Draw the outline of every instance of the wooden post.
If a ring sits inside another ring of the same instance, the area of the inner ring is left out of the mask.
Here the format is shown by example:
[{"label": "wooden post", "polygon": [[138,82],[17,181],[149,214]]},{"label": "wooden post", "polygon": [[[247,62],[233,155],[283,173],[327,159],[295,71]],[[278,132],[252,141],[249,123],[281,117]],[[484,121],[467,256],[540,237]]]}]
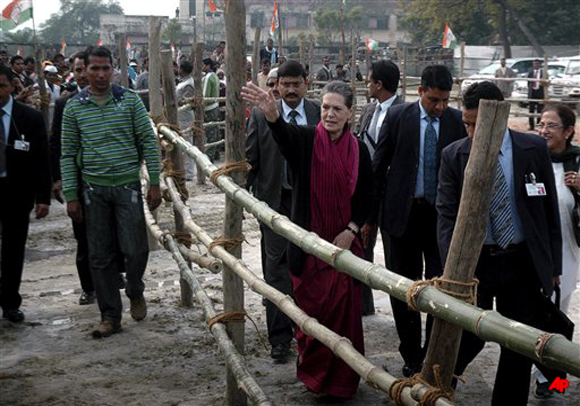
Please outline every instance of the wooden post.
[{"label": "wooden post", "polygon": [[[225,165],[246,161],[245,152],[245,104],[241,96],[241,89],[245,82],[245,53],[246,47],[245,22],[246,10],[244,2],[237,0],[225,0],[226,39],[227,49],[226,55],[227,77],[228,88],[226,104]],[[244,288],[242,279],[230,268],[226,266],[223,273],[224,312],[244,312]],[[242,238],[243,208],[226,196],[226,203],[223,234],[224,238],[229,239]],[[247,402],[246,394],[239,390],[234,376],[228,369],[226,398],[228,406],[244,406]],[[245,322],[228,322],[226,324],[228,332],[239,353],[243,355],[245,343],[244,332]],[[239,185],[245,182],[245,172],[233,172],[230,176]],[[241,258],[241,244],[227,250],[235,256]]]},{"label": "wooden post", "polygon": [[[544,82],[543,86],[544,94],[544,105],[548,103],[549,99],[549,87],[548,78],[549,80],[548,73],[548,55],[544,53],[543,62],[543,78]],[[535,116],[534,119],[536,119]]]},{"label": "wooden post", "polygon": [[44,73],[42,68],[43,50],[38,46],[36,46],[36,56],[35,65],[37,76],[37,82],[39,87],[39,91],[41,98],[41,104],[40,108],[42,113],[46,129],[47,136],[51,134],[51,128],[49,128],[49,106],[46,102],[48,96],[46,88],[46,83],[44,77]]},{"label": "wooden post", "polygon": [[458,88],[459,86],[458,92],[458,96],[457,101],[458,105],[458,109],[461,109],[462,105],[462,101],[461,86],[464,76],[465,56],[465,42],[461,40],[460,45],[460,68],[459,73]]},{"label": "wooden post", "polygon": [[[257,76],[258,72],[261,62],[259,56],[259,51],[261,35],[261,27],[256,27],[255,30],[253,49],[252,68],[252,81],[256,86],[258,85]],[[245,72],[245,67],[244,70]]]},{"label": "wooden post", "polygon": [[314,59],[314,50],[315,46],[314,39],[310,37],[309,47],[308,64],[309,62],[308,83],[308,89],[312,88],[313,75],[314,69],[313,63]]},{"label": "wooden post", "polygon": [[[166,119],[169,124],[178,126],[177,111],[178,107],[173,66],[172,54],[170,50],[162,50],[161,55],[163,90],[165,98],[165,109]],[[190,286],[184,279],[180,279],[181,295],[181,305],[187,307],[193,307],[193,293]],[[173,170],[177,171],[184,172],[184,165],[183,154],[179,148],[173,148],[170,154],[170,158]],[[175,227],[176,231],[181,232],[185,230],[183,219],[178,210],[174,209]]]},{"label": "wooden post", "polygon": [[120,84],[127,89],[129,85],[128,68],[127,52],[126,47],[127,41],[127,37],[126,33],[119,33],[118,36],[119,58],[119,67],[121,74],[121,79]]},{"label": "wooden post", "polygon": [[302,66],[304,66],[305,60],[305,47],[304,38],[301,37],[299,41],[299,61]]},{"label": "wooden post", "polygon": [[402,64],[400,64],[400,68],[402,72],[402,101],[404,102],[406,101],[407,87],[407,65],[408,51],[406,45],[405,47],[404,45],[403,50]]},{"label": "wooden post", "polygon": [[[193,64],[194,92],[194,97],[198,100],[203,100],[202,74],[204,43],[198,42],[195,48],[195,58]],[[194,134],[194,145],[203,152],[205,151],[205,145],[206,141],[205,132],[203,131],[204,115],[203,103],[196,103],[194,110],[194,126],[197,130]],[[205,185],[205,176],[203,172],[197,169],[197,185]]]},{"label": "wooden post", "polygon": [[341,5],[340,14],[341,12],[341,48],[339,60],[339,63],[344,65],[345,61],[345,52],[346,54],[345,45],[346,47],[345,42],[344,13],[344,5]]},{"label": "wooden post", "polygon": [[[148,96],[150,113],[153,118],[161,117],[163,114],[163,103],[161,91],[161,70],[160,47],[160,41],[161,21],[160,17],[150,16],[149,23],[149,35],[148,52],[149,60],[148,91]],[[148,231],[148,243],[150,252],[160,249],[161,247],[156,238]],[[157,221],[157,209],[152,214]]]},{"label": "wooden post", "polygon": [[[486,233],[486,225],[492,193],[493,181],[496,173],[497,159],[509,118],[510,102],[482,100],[479,105],[478,117],[469,160],[465,172],[465,177],[457,219],[442,278],[462,282],[472,282],[480,252],[484,242]],[[450,387],[458,354],[462,332],[462,328],[440,319],[435,318],[425,361],[421,374],[430,384],[435,385],[434,365],[441,365],[441,381],[445,387]],[[451,284],[445,288],[458,293],[469,293],[468,287]]]},{"label": "wooden post", "polygon": [[351,128],[355,128],[356,120],[356,103],[357,99],[356,88],[356,59],[357,55],[356,42],[356,38],[353,36],[351,39],[351,64],[350,68],[351,76],[351,89],[354,95],[353,102],[353,107],[351,115]]}]

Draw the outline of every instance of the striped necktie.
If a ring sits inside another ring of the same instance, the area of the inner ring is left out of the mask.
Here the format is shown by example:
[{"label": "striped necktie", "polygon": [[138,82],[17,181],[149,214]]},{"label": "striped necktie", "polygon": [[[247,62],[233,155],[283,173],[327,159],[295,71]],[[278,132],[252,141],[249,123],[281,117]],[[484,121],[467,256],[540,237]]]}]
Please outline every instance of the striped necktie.
[{"label": "striped necktie", "polygon": [[511,206],[509,198],[509,191],[506,179],[502,167],[498,161],[496,174],[494,182],[494,191],[490,207],[490,213],[491,234],[496,243],[504,250],[513,241],[515,232],[511,212]]},{"label": "striped necktie", "polygon": [[437,178],[436,149],[437,151],[437,134],[433,124],[433,122],[438,119],[431,117],[427,117],[428,124],[425,131],[424,142],[423,167],[424,169],[424,196],[427,201],[432,204],[435,203],[436,198]]}]

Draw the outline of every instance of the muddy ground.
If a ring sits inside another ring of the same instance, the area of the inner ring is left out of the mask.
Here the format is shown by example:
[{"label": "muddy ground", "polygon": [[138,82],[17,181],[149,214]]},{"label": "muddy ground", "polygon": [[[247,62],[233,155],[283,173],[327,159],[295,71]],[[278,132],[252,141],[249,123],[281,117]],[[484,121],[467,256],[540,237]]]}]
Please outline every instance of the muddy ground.
[{"label": "muddy ground", "polygon": [[[0,405],[223,405],[225,397],[225,370],[223,358],[205,324],[200,307],[180,308],[179,271],[169,253],[164,251],[152,251],[145,277],[149,312],[146,321],[136,323],[128,313],[128,299],[123,295],[125,310],[122,332],[103,340],[93,340],[89,334],[99,319],[98,305],[78,306],[80,290],[74,262],[75,245],[69,220],[62,205],[54,201],[48,218],[31,222],[26,261],[21,290],[26,321],[20,325],[0,320]],[[295,358],[283,365],[274,364],[251,323],[246,323],[246,360],[257,381],[275,405],[311,405],[320,404],[295,377]],[[386,365],[393,375],[400,376],[402,361],[397,350],[398,344],[388,296],[375,290],[377,314],[364,318],[366,357],[377,365]],[[489,405],[500,347],[490,342],[465,373],[467,383],[459,387],[456,396],[457,405]],[[212,186],[197,188],[192,183],[189,203],[196,221],[212,235],[220,235],[225,196]],[[243,247],[243,259],[256,274],[261,274],[258,224],[252,216],[245,214],[244,231],[247,242]],[[530,405],[580,405],[580,379],[572,377],[565,395],[556,395],[552,400],[538,401],[530,394]],[[221,276],[196,268],[195,273],[212,299],[218,312],[222,310]],[[258,295],[246,288],[246,310],[257,323],[261,335],[266,336],[265,310]],[[361,383],[359,394],[345,405],[392,405],[384,394]],[[580,326],[580,295],[576,292],[571,309],[572,319]],[[171,229],[170,208],[162,206],[160,224]],[[384,263],[381,245],[379,241],[376,251],[376,261]],[[574,340],[580,341],[578,328]]]}]

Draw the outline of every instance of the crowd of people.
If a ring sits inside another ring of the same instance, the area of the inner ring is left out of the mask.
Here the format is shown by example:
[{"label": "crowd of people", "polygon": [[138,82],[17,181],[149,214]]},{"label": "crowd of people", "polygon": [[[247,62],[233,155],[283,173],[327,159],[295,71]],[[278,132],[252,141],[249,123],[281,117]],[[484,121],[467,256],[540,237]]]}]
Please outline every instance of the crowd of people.
[{"label": "crowd of people", "polygon": [[[373,101],[365,106],[354,129],[349,124],[355,97],[349,84],[352,74],[360,75],[356,62],[337,66],[333,73],[327,56],[315,77],[323,86],[321,100],[308,99],[308,67],[279,55],[270,38],[260,53],[261,69],[256,83],[243,88],[242,97],[252,106],[247,119],[246,154],[251,167],[246,186],[259,199],[306,230],[371,262],[380,229],[387,269],[413,280],[441,277],[458,211],[465,166],[470,154],[480,100],[503,100],[506,92],[491,82],[474,83],[463,95],[463,111],[448,106],[453,84],[452,73],[442,65],[427,66],[422,73],[417,102],[404,103],[398,95],[400,69],[388,59],[374,62],[368,70],[368,92]],[[121,330],[122,304],[119,288],[124,288],[130,302],[130,315],[139,322],[148,315],[143,281],[148,255],[143,199],[152,211],[162,202],[159,189],[160,154],[148,113],[148,97],[120,86],[112,52],[100,45],[66,58],[60,54],[41,64],[49,100],[40,100],[34,59],[0,53],[0,226],[2,232],[0,298],[4,318],[16,323],[24,321],[19,291],[30,212],[34,208],[37,219],[48,215],[51,196],[67,206],[77,244],[76,263],[82,290],[79,305],[98,303],[102,321],[91,331],[94,338],[107,337]],[[479,283],[477,305],[485,310],[495,308],[508,318],[543,329],[545,298],[561,289],[561,309],[567,313],[580,268],[580,228],[578,216],[580,201],[580,148],[573,145],[575,114],[568,106],[546,105],[539,118],[536,135],[506,129],[499,153],[490,209],[486,216],[486,235],[475,273]],[[262,269],[267,283],[293,298],[301,309],[331,330],[348,338],[359,352],[364,354],[362,317],[376,313],[371,288],[337,270],[260,224]],[[354,396],[361,378],[332,351],[296,327],[274,304],[265,301],[271,356],[276,363],[286,363],[292,354],[292,339],[297,339],[297,376],[312,392],[343,400]],[[401,301],[391,298],[405,378],[421,372],[434,319],[427,317],[424,338],[421,315]],[[527,404],[532,361],[507,348],[502,348],[491,404]],[[204,121],[221,121],[218,98],[227,92],[225,45],[222,41],[203,62]],[[179,101],[194,96],[193,64],[184,55],[175,59],[176,89]],[[464,332],[455,373],[459,377],[484,346],[482,339]],[[146,90],[149,82],[148,58],[130,62],[130,89]],[[138,171],[144,161],[151,183],[146,196],[142,195]],[[179,126],[188,129],[194,118],[190,109],[179,113]],[[536,392],[548,396],[545,384],[553,376],[542,370]],[[221,136],[218,126],[206,130],[207,142],[216,142]],[[52,106],[47,124],[38,109],[44,102]],[[213,161],[221,159],[218,146],[204,151]],[[195,163],[187,162],[186,178],[193,179]]]}]

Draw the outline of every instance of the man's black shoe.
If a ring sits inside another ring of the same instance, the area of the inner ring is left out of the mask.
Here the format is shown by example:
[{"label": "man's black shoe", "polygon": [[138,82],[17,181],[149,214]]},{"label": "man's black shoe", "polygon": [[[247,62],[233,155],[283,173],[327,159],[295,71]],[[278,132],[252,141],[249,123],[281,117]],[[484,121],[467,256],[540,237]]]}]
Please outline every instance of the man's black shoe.
[{"label": "man's black shoe", "polygon": [[93,290],[92,292],[82,291],[81,295],[79,299],[79,305],[88,305],[94,303],[95,299],[95,293]]},{"label": "man's black shoe", "polygon": [[422,364],[405,364],[403,368],[402,369],[402,373],[404,377],[410,377],[420,372],[422,368]]},{"label": "man's black shoe", "polygon": [[24,321],[25,317],[23,312],[18,309],[9,309],[3,311],[3,318],[7,319],[12,322],[15,323],[19,323]]},{"label": "man's black shoe", "polygon": [[550,385],[550,382],[538,383],[540,382],[536,381],[536,389],[534,395],[537,399],[547,399],[552,397],[553,396],[553,392],[549,389]]},{"label": "man's black shoe", "polygon": [[271,351],[271,358],[277,361],[277,363],[286,363],[289,355],[290,349],[290,344],[280,343],[274,346]]},{"label": "man's black shoe", "polygon": [[120,290],[125,289],[127,285],[127,281],[126,277],[124,273],[121,273],[120,272],[118,281],[119,287]]}]

